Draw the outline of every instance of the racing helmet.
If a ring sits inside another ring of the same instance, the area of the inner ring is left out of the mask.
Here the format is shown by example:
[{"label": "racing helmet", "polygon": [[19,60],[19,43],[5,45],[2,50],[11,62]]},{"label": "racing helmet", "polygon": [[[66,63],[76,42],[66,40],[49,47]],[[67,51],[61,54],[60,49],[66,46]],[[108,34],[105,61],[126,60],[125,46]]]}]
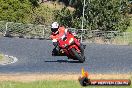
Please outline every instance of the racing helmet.
[{"label": "racing helmet", "polygon": [[58,31],[59,26],[58,22],[53,22],[51,26],[51,30],[54,34],[57,30]]}]

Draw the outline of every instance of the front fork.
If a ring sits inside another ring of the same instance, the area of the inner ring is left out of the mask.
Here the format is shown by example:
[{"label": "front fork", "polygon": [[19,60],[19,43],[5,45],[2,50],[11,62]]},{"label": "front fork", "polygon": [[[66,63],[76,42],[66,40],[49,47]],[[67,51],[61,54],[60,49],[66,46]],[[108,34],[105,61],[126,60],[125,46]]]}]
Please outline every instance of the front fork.
[{"label": "front fork", "polygon": [[81,40],[75,39],[75,43],[78,47],[80,50],[80,51],[84,53],[84,49],[85,49],[84,45],[79,41]]},{"label": "front fork", "polygon": [[78,39],[75,39],[75,43],[78,47],[80,52],[78,53],[80,53],[83,58],[84,56],[84,50],[86,46],[87,45],[83,45]]},{"label": "front fork", "polygon": [[74,45],[72,45],[68,48],[70,49],[67,49],[67,54],[74,56],[72,52],[71,51],[72,48],[74,48],[78,51],[77,52],[81,54],[81,56],[84,56],[84,47],[82,46],[85,46],[81,43],[80,42],[79,40],[75,38],[74,41]]}]

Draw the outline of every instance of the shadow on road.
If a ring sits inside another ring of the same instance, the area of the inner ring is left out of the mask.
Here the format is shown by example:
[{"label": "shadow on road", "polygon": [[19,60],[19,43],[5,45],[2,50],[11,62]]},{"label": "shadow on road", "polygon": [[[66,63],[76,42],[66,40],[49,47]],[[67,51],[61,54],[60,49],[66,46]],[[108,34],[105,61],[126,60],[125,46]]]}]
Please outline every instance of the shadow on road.
[{"label": "shadow on road", "polygon": [[57,63],[55,62],[60,63],[80,63],[80,62],[76,60],[77,61],[73,61],[63,60],[58,60],[54,61],[44,61],[47,62],[51,63],[50,62],[52,63]]}]

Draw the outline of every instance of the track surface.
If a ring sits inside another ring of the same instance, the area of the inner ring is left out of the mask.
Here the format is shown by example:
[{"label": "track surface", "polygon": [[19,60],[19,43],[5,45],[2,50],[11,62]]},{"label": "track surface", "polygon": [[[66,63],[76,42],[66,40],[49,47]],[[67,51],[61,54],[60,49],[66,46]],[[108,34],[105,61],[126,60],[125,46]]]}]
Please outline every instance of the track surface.
[{"label": "track surface", "polygon": [[49,73],[60,72],[58,73],[72,72],[77,73],[75,72],[80,72],[81,68],[84,67],[86,71],[87,70],[92,73],[127,73],[132,72],[132,46],[125,46],[107,45],[91,44],[87,44],[87,46],[85,50],[85,54],[87,58],[85,63],[79,63],[76,61],[68,60],[67,57],[55,57],[51,56],[51,52],[53,48],[52,43],[51,41],[30,39],[9,38],[8,38],[0,38],[0,52],[4,53],[5,54],[11,55],[18,58],[18,62],[16,62],[16,63],[4,66],[0,65],[0,73],[30,73],[35,72],[40,73],[38,72],[44,73],[51,72]]}]

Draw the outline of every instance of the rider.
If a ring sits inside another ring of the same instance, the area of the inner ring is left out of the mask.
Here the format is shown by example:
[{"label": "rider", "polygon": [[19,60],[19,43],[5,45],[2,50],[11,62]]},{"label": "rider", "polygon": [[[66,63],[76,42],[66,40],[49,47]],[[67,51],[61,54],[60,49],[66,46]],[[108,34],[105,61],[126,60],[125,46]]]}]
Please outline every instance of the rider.
[{"label": "rider", "polygon": [[[58,55],[59,51],[59,49],[58,42],[57,42],[61,37],[62,39],[66,36],[67,32],[71,32],[67,30],[69,29],[67,29],[63,26],[59,26],[58,22],[53,22],[51,26],[51,32],[52,32],[50,37],[51,37],[53,44],[55,47],[53,50],[54,53],[55,51]],[[80,48],[81,48],[81,47],[80,46]],[[53,54],[53,53],[52,52],[52,54]]]},{"label": "rider", "polygon": [[51,26],[51,32],[52,32],[50,37],[51,37],[53,44],[55,47],[53,50],[54,51],[59,52],[58,42],[57,42],[60,38],[64,38],[67,33],[68,29],[67,29],[63,26],[59,26],[59,23],[57,22],[53,22]]}]

